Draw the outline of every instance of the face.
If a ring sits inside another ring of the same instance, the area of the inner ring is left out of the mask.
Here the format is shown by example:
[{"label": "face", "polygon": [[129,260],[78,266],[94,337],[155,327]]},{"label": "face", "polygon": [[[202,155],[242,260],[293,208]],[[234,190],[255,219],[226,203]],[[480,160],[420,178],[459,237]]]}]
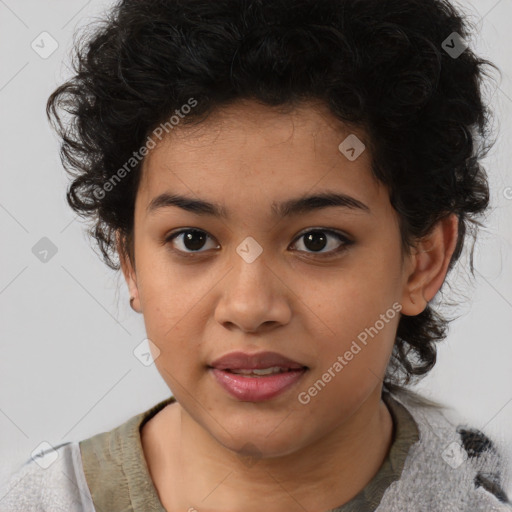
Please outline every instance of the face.
[{"label": "face", "polygon": [[[372,394],[379,393],[392,349],[400,313],[409,314],[409,265],[402,266],[398,216],[391,206],[387,189],[372,178],[368,150],[351,162],[338,147],[352,133],[364,142],[364,133],[349,130],[320,105],[308,104],[287,114],[246,101],[221,110],[200,125],[176,128],[146,156],[135,208],[135,270],[128,261],[122,264],[135,305],[143,314],[148,338],[158,347],[157,368],[187,416],[222,445],[236,451],[249,444],[264,456],[285,455],[312,444],[340,427]],[[276,396],[259,401],[237,399],[220,385],[209,366],[214,360],[233,351],[254,352],[274,351],[308,368],[294,384]],[[279,205],[307,196],[326,194],[350,196],[352,203],[327,206],[320,200],[284,215]],[[161,200],[149,208],[154,200],[164,193],[215,204],[223,215],[212,215],[208,208],[187,208]]]}]

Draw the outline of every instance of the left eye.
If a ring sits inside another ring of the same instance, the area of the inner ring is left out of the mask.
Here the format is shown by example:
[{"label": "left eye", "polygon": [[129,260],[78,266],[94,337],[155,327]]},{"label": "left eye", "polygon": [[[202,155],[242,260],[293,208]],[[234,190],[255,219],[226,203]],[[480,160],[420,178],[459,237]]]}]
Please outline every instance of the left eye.
[{"label": "left eye", "polygon": [[[303,245],[307,245],[310,250],[321,255],[328,254],[333,254],[341,251],[345,249],[345,247],[351,245],[352,241],[340,233],[331,230],[321,229],[313,229],[301,234],[296,240],[304,239]],[[337,239],[342,244],[336,248],[321,253],[320,251],[329,245],[328,242],[329,237]]]},{"label": "left eye", "polygon": [[[321,229],[312,229],[299,235],[294,241],[298,241],[304,239],[303,245],[314,253],[322,255],[326,254],[339,252],[347,246],[352,244],[353,242],[343,235],[333,230]],[[166,242],[169,243],[177,239],[181,238],[180,242],[183,248],[178,248],[176,252],[181,252],[187,254],[191,254],[205,251],[200,251],[203,247],[206,239],[211,237],[204,231],[190,228],[181,230],[167,237]],[[329,238],[337,239],[341,244],[336,248],[321,252],[320,251],[329,246]]]}]

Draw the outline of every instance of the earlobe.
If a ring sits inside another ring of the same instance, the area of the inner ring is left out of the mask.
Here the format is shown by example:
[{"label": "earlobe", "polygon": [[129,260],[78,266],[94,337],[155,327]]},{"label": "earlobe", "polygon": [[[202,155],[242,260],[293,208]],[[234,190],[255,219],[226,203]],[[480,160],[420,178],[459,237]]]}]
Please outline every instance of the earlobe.
[{"label": "earlobe", "polygon": [[116,235],[116,246],[122,271],[129,290],[130,298],[130,305],[133,310],[138,313],[141,313],[139,296],[136,275],[130,260],[123,251],[119,232]]},{"label": "earlobe", "polygon": [[138,311],[134,305],[135,298],[133,295],[130,299],[130,306],[135,312],[140,313],[140,311]]},{"label": "earlobe", "polygon": [[435,296],[443,284],[457,242],[458,230],[458,217],[453,214],[448,217],[439,221],[430,234],[418,243],[414,253],[410,255],[411,269],[403,292],[402,309],[402,314],[409,316],[415,316],[423,312],[427,305]]},{"label": "earlobe", "polygon": [[140,301],[139,292],[137,284],[137,279],[134,271],[130,263],[126,263],[125,259],[126,270],[123,270],[127,284],[129,289],[130,297],[130,305],[133,310],[138,313],[142,312],[140,305]]}]

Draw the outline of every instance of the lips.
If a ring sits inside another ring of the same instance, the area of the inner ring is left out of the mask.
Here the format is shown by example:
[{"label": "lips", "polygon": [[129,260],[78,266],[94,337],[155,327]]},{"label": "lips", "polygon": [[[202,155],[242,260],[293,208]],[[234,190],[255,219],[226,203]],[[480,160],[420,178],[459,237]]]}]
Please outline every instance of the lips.
[{"label": "lips", "polygon": [[[261,402],[272,399],[297,385],[308,371],[308,367],[300,363],[275,352],[261,352],[252,354],[239,351],[229,353],[213,361],[208,367],[210,373],[218,384],[233,397],[240,401]],[[270,370],[265,373],[257,370]]]},{"label": "lips", "polygon": [[209,366],[214,369],[231,371],[241,370],[264,369],[275,367],[285,370],[300,370],[308,367],[298,362],[292,360],[278,353],[269,351],[250,354],[239,351],[235,351],[227,354],[213,361]]},{"label": "lips", "polygon": [[291,370],[280,373],[263,376],[259,376],[239,375],[228,370],[222,370],[212,367],[209,371],[217,383],[231,396],[239,401],[252,402],[262,402],[276,398],[280,395],[291,391],[293,387],[297,386],[307,372],[307,367],[300,370]]}]

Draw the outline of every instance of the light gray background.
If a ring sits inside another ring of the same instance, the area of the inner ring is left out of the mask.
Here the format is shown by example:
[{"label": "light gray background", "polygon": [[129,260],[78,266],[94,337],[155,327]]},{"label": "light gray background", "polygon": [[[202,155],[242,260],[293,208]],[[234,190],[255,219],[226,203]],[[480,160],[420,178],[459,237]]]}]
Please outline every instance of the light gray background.
[{"label": "light gray background", "polygon": [[[0,375],[0,482],[23,462],[43,440],[55,446],[66,441],[79,440],[113,428],[171,394],[154,366],[143,366],[132,352],[145,337],[143,318],[131,311],[123,278],[107,268],[91,248],[83,226],[65,203],[66,176],[59,161],[57,140],[45,119],[45,103],[50,93],[68,76],[67,62],[74,30],[100,15],[110,3],[103,0],[20,0],[0,0],[0,167],[1,171],[0,222],[2,231],[0,288],[1,340]],[[493,210],[476,247],[476,285],[469,285],[465,272],[457,272],[450,278],[456,299],[470,298],[457,309],[461,317],[452,324],[448,339],[440,345],[437,366],[419,387],[427,395],[450,404],[475,427],[484,429],[500,441],[504,450],[512,457],[512,156],[511,141],[512,115],[511,0],[475,0],[475,4],[461,3],[481,28],[480,36],[469,44],[500,67],[503,78],[488,87],[501,137],[485,162],[490,176]],[[60,47],[44,60],[30,46],[44,30],[50,33]],[[59,248],[57,254],[44,264],[32,254],[33,245],[46,236]],[[459,264],[468,266],[467,252]]]}]

